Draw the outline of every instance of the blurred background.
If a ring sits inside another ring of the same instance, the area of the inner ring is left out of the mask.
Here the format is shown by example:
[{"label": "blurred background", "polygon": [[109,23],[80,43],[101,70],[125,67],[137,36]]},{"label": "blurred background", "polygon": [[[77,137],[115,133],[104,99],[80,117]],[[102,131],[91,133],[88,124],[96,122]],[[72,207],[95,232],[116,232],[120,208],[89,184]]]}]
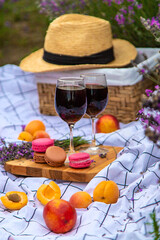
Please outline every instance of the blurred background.
[{"label": "blurred background", "polygon": [[34,0],[0,0],[0,66],[7,64],[14,64],[18,65],[22,58],[23,58],[32,52],[42,47],[43,47],[44,38],[49,24],[52,20],[61,15],[67,13],[77,13],[86,14],[103,18],[111,22],[113,37],[125,39],[130,41],[137,47],[147,47],[153,48],[160,47],[160,43],[155,40],[154,36],[147,31],[141,22],[140,17],[147,19],[151,19],[154,23],[156,17],[160,17],[160,0]]}]

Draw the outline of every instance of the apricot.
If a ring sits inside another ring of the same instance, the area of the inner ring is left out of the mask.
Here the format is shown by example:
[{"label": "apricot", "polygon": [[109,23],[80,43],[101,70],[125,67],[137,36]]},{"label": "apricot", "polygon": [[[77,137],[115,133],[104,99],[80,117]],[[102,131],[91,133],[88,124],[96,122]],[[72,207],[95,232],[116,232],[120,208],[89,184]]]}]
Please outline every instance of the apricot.
[{"label": "apricot", "polygon": [[114,131],[119,129],[120,128],[118,119],[114,116],[109,114],[108,115],[104,115],[100,117],[96,123],[96,132],[99,133],[110,133]]},{"label": "apricot", "polygon": [[113,181],[109,180],[111,181],[103,181],[98,184],[95,188],[93,192],[93,200],[96,201],[103,202],[107,204],[112,204],[117,202],[119,197],[119,190],[117,184]]},{"label": "apricot", "polygon": [[88,193],[84,191],[81,191],[74,193],[69,200],[70,203],[73,207],[78,208],[86,208],[92,203],[92,199],[89,193]]},{"label": "apricot", "polygon": [[38,188],[37,193],[37,199],[44,205],[45,205],[50,201],[54,199],[59,199],[61,196],[61,191],[58,185],[53,181],[52,181],[47,185],[48,184],[43,184]]},{"label": "apricot", "polygon": [[33,135],[33,141],[34,139],[43,138],[50,138],[49,134],[45,131],[43,130],[38,130],[40,131],[36,131]]},{"label": "apricot", "polygon": [[28,197],[27,197],[26,193],[17,191],[9,191],[11,192],[7,192],[5,196],[3,196],[0,198],[3,204],[7,209],[14,210],[18,210],[25,206],[26,205],[28,201]]},{"label": "apricot", "polygon": [[45,206],[43,212],[43,217],[48,228],[52,231],[56,233],[65,233],[71,230],[74,226],[76,222],[77,218],[77,214],[75,209],[68,201],[61,199],[56,199],[49,201]]},{"label": "apricot", "polygon": [[45,127],[44,123],[40,120],[33,120],[31,121],[26,125],[24,130],[27,132],[28,132],[32,135],[37,131],[41,130],[45,131],[46,128]]},{"label": "apricot", "polygon": [[18,139],[18,140],[27,141],[31,142],[33,139],[33,137],[29,132],[23,131],[19,134]]}]

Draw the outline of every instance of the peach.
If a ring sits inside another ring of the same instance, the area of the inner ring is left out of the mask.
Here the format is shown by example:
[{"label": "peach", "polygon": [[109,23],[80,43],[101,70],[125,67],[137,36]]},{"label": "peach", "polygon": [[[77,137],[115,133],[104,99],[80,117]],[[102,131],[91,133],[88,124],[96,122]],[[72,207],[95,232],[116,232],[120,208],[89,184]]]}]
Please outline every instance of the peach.
[{"label": "peach", "polygon": [[117,184],[113,181],[109,180],[111,181],[101,181],[95,188],[93,192],[93,200],[96,201],[103,202],[107,204],[112,204],[117,202],[119,197],[119,190]]},{"label": "peach", "polygon": [[107,114],[109,115],[104,115],[100,117],[96,123],[96,132],[99,133],[109,133],[114,131],[120,128],[119,126],[119,122],[117,118],[115,116],[111,115]]},{"label": "peach", "polygon": [[76,208],[86,208],[92,203],[92,199],[89,193],[88,193],[84,191],[81,191],[74,193],[71,197],[69,201],[72,206]]},{"label": "peach", "polygon": [[32,135],[37,131],[41,130],[45,131],[45,127],[44,123],[40,120],[33,120],[31,121],[26,125],[24,130],[27,132],[28,132]]},{"label": "peach", "polygon": [[49,134],[45,131],[43,130],[38,130],[40,131],[36,131],[33,135],[33,141],[34,139],[43,138],[50,138]]},{"label": "peach", "polygon": [[56,233],[65,233],[71,230],[74,226],[76,222],[77,218],[77,214],[75,209],[68,201],[61,199],[56,199],[49,201],[45,206],[43,212],[43,217],[48,228],[52,231]]}]

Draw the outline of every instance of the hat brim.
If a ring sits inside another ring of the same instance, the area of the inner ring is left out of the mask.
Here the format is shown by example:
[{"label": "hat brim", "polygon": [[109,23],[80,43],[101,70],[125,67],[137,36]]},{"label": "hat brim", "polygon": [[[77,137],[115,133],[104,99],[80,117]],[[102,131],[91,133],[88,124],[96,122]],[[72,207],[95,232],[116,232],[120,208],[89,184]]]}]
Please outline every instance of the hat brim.
[{"label": "hat brim", "polygon": [[113,45],[115,58],[116,59],[111,62],[106,64],[91,64],[71,65],[59,65],[48,63],[47,62],[43,60],[43,48],[36,51],[32,53],[28,56],[23,59],[20,63],[20,68],[25,71],[33,72],[38,73],[38,72],[59,71],[65,71],[83,69],[107,68],[117,68],[126,66],[132,62],[130,61],[135,59],[137,55],[137,51],[135,47],[129,42],[125,40],[119,39],[113,39]]}]

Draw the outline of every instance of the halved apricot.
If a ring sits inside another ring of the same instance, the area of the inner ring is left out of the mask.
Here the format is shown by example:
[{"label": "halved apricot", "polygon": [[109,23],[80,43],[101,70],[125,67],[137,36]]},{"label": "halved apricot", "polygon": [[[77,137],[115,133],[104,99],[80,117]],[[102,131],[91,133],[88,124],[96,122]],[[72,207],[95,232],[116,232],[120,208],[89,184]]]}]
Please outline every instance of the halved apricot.
[{"label": "halved apricot", "polygon": [[17,191],[9,191],[11,192],[7,192],[5,196],[3,196],[0,198],[2,202],[5,207],[11,210],[18,210],[25,206],[26,205],[28,201],[28,197],[27,197],[26,193]]},{"label": "halved apricot", "polygon": [[47,185],[48,184],[43,184],[38,188],[37,193],[37,199],[44,205],[45,205],[50,201],[54,199],[60,199],[61,195],[61,191],[58,185],[53,181],[52,181]]}]

